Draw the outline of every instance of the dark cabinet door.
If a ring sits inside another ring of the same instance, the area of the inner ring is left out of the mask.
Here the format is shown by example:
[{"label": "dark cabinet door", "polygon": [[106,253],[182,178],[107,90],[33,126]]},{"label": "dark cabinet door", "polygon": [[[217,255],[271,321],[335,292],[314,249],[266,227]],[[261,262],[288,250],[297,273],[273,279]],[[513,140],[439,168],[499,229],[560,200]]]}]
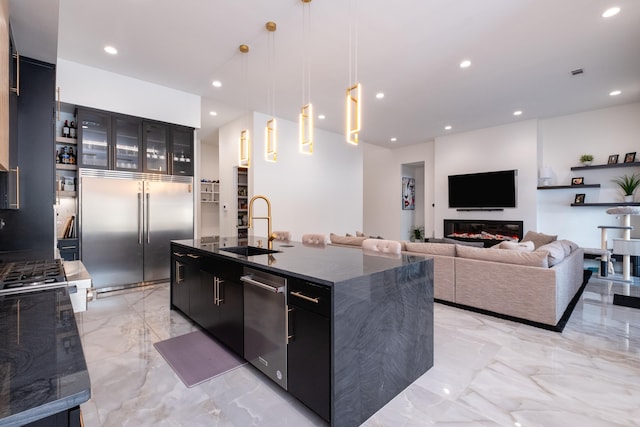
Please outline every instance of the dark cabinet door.
[{"label": "dark cabinet door", "polygon": [[141,140],[142,132],[142,121],[134,117],[118,115],[115,115],[112,119],[113,132],[112,157],[114,159],[113,168],[118,170],[135,171],[142,171],[142,144]]},{"label": "dark cabinet door", "polygon": [[111,140],[111,117],[109,113],[84,109],[78,109],[78,116],[79,127],[78,132],[78,166],[99,169],[109,169],[111,166],[110,150]]},{"label": "dark cabinet door", "polygon": [[[331,418],[330,394],[331,390],[331,324],[329,319],[330,303],[330,290],[320,286],[289,279],[289,322],[288,367],[288,391],[306,405],[329,422]],[[302,295],[311,299],[305,299],[294,294]]]},{"label": "dark cabinet door", "polygon": [[172,126],[171,131],[171,152],[169,157],[171,160],[171,174],[176,175],[193,176],[193,129],[179,126]]},{"label": "dark cabinet door", "polygon": [[201,269],[199,272],[199,281],[197,286],[194,286],[195,292],[190,293],[193,297],[191,301],[190,309],[191,311],[190,315],[193,320],[205,329],[209,331],[215,326],[218,320],[218,307],[216,306],[214,298],[216,294],[215,288],[217,283],[217,278],[211,273]]},{"label": "dark cabinet door", "polygon": [[241,265],[212,257],[205,257],[202,263],[203,273],[203,289],[209,289],[210,293],[206,294],[206,299],[212,308],[213,315],[209,315],[202,317],[206,324],[200,323],[210,333],[238,354],[243,355],[244,342],[243,335],[243,286],[239,280],[241,273]]},{"label": "dark cabinet door", "polygon": [[159,173],[168,174],[168,160],[169,126],[159,123],[144,121],[143,126],[143,171],[153,173]]},{"label": "dark cabinet door", "polygon": [[194,290],[199,287],[200,272],[198,262],[188,257],[185,252],[179,249],[172,250],[171,281],[171,305],[180,310],[187,315],[190,315],[190,307],[192,295],[195,299]]}]

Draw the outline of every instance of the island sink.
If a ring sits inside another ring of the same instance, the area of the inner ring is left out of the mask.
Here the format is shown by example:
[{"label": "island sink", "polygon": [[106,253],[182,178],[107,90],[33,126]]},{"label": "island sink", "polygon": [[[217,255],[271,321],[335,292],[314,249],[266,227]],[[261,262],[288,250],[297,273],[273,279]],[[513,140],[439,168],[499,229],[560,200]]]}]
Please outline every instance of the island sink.
[{"label": "island sink", "polygon": [[280,252],[280,251],[269,249],[251,246],[239,246],[235,247],[227,247],[219,248],[219,250],[224,251],[231,252],[239,255],[248,256],[260,255],[276,253]]}]

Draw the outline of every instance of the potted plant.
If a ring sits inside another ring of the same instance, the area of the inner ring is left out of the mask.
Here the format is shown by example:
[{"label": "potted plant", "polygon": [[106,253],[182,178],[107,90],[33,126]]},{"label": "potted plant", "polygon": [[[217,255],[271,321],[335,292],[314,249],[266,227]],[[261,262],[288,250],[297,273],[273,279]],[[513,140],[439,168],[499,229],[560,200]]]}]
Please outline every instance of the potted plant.
[{"label": "potted plant", "polygon": [[424,226],[415,226],[411,229],[410,236],[410,240],[413,241],[419,241],[419,242],[424,240]]},{"label": "potted plant", "polygon": [[636,189],[640,184],[640,175],[634,173],[633,175],[629,176],[625,174],[621,177],[616,178],[612,180],[615,183],[621,188],[624,194],[624,202],[633,202],[633,194]]},{"label": "potted plant", "polygon": [[590,154],[583,154],[580,158],[580,162],[585,166],[589,166],[591,165],[594,158],[594,156]]}]

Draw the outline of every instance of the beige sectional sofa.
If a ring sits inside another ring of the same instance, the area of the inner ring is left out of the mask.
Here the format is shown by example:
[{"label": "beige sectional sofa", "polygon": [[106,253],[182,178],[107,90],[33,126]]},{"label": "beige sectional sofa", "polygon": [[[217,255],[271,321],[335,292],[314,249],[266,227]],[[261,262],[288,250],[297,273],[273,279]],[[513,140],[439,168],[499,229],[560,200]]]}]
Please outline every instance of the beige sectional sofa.
[{"label": "beige sectional sofa", "polygon": [[[576,244],[566,240],[558,240],[543,244],[533,247],[515,249],[512,242],[509,250],[504,248],[507,244],[489,248],[470,247],[462,244],[402,242],[404,253],[426,256],[434,259],[434,296],[437,301],[452,305],[464,307],[525,321],[537,326],[555,330],[562,330],[561,321],[565,312],[581,287],[584,275],[584,252]],[[355,247],[361,245],[356,239],[342,240],[337,236],[331,235],[332,244]]]}]

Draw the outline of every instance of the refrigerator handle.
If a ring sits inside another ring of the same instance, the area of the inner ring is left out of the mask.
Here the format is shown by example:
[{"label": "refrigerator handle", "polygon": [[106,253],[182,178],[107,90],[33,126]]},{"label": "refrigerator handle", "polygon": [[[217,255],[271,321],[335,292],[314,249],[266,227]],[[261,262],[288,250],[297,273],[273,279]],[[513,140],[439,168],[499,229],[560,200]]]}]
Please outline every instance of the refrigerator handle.
[{"label": "refrigerator handle", "polygon": [[142,199],[142,195],[139,191],[138,194],[138,244],[140,245],[142,244],[143,232],[142,222],[143,212]]},{"label": "refrigerator handle", "polygon": [[150,194],[148,191],[146,194],[146,224],[147,240],[147,244],[151,243],[150,242]]}]

